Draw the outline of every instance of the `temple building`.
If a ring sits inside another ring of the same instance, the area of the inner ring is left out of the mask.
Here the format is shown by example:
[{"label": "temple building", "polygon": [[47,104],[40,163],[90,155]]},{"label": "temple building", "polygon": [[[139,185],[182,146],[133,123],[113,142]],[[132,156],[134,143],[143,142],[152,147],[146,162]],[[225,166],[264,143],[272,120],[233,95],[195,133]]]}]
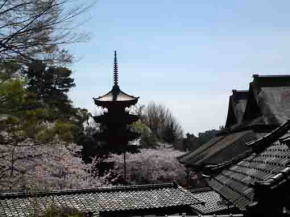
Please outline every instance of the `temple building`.
[{"label": "temple building", "polygon": [[230,96],[227,119],[224,129],[212,139],[198,148],[178,158],[178,160],[189,168],[192,172],[200,174],[199,177],[207,182],[209,188],[220,195],[233,209],[236,214],[248,217],[253,217],[290,216],[290,167],[290,138],[290,75],[264,76],[254,75],[248,91],[240,91],[234,90],[232,95]]},{"label": "temple building", "polygon": [[225,129],[220,132],[212,139],[191,152],[179,157],[179,161],[195,171],[200,171],[211,165],[221,164],[231,160],[237,156],[242,155],[251,150],[246,144],[251,141],[260,138],[278,127],[290,118],[290,75],[270,75],[264,76],[254,75],[253,80],[249,86],[249,91],[241,90],[243,91],[234,90],[229,100],[229,104],[227,118],[225,125]]},{"label": "temple building", "polygon": [[254,217],[290,216],[290,148],[290,121],[286,122],[270,133],[258,139],[247,144],[251,150],[223,164],[215,165],[211,165],[210,169],[203,171],[208,180],[209,186],[238,208],[245,216]]},{"label": "temple building", "polygon": [[97,134],[98,140],[103,141],[104,147],[110,152],[120,153],[126,151],[134,150],[134,146],[128,145],[128,142],[135,139],[139,137],[139,133],[133,132],[129,125],[140,118],[136,115],[129,114],[129,112],[125,109],[137,103],[139,97],[135,97],[131,95],[127,94],[120,89],[118,82],[118,73],[117,54],[115,50],[114,61],[114,84],[112,88],[109,92],[104,95],[94,99],[95,104],[104,108],[105,112],[103,115],[95,116],[94,119],[96,122],[101,124],[101,132]]}]

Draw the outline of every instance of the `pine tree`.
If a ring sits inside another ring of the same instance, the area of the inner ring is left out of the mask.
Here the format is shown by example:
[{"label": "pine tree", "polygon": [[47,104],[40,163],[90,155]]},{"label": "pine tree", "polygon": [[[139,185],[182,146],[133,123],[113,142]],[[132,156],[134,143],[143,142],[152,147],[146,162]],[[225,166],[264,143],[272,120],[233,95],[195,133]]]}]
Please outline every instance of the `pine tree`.
[{"label": "pine tree", "polygon": [[74,139],[75,126],[72,122],[55,119],[51,121],[49,108],[32,93],[25,89],[26,83],[22,80],[15,78],[8,78],[3,72],[3,68],[0,68],[0,190],[7,189],[19,189],[26,190],[32,187],[43,188],[66,188],[87,187],[100,184],[98,179],[94,179],[89,172],[90,166],[83,164],[82,160],[77,155],[80,151],[80,147],[72,143]]},{"label": "pine tree", "polygon": [[67,68],[63,67],[48,66],[40,61],[35,61],[28,65],[28,69],[24,71],[24,75],[25,74],[28,81],[28,85],[27,89],[33,93],[35,93],[38,99],[49,107],[54,113],[53,115],[58,118],[69,118],[72,114],[74,112],[70,101],[67,94],[70,89],[75,86],[74,80],[75,79],[71,78],[72,71]]}]

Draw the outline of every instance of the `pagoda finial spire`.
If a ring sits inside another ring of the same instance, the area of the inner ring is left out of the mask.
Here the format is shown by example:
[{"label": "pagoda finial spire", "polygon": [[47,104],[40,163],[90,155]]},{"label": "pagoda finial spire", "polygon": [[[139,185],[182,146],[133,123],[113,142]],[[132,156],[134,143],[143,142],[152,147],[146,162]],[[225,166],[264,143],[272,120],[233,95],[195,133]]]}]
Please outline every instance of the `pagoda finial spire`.
[{"label": "pagoda finial spire", "polygon": [[118,68],[117,57],[117,53],[115,50],[114,55],[114,85],[118,86]]}]

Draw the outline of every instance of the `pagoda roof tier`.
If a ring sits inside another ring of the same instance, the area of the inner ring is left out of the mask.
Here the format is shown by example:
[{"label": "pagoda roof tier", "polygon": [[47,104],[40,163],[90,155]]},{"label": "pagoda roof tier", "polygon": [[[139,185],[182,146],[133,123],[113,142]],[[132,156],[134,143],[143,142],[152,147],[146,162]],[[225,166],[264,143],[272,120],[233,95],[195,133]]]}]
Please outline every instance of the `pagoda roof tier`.
[{"label": "pagoda roof tier", "polygon": [[115,135],[113,136],[108,134],[108,131],[105,131],[98,133],[97,137],[101,140],[109,140],[116,141],[113,143],[118,144],[123,144],[125,142],[131,141],[136,139],[140,137],[140,134],[137,132],[133,132],[129,130],[126,131],[126,132],[121,135]]},{"label": "pagoda roof tier", "polygon": [[107,93],[104,95],[97,98],[94,98],[95,103],[97,106],[108,107],[108,108],[113,107],[128,107],[137,103],[139,97],[135,97],[124,92],[119,88],[118,81],[118,70],[117,57],[117,53],[115,50],[114,57],[114,84],[112,90]]},{"label": "pagoda roof tier", "polygon": [[118,85],[115,84],[110,92],[109,92],[104,95],[94,99],[96,105],[105,107],[109,107],[117,105],[121,106],[126,107],[136,104],[139,98],[140,97],[135,97],[131,95],[129,95],[121,90]]},{"label": "pagoda roof tier", "polygon": [[110,124],[119,123],[123,123],[130,124],[138,120],[140,118],[136,115],[134,115],[126,113],[122,115],[123,114],[116,114],[116,115],[108,113],[103,114],[105,115],[95,116],[94,115],[94,120],[98,123],[105,123]]}]

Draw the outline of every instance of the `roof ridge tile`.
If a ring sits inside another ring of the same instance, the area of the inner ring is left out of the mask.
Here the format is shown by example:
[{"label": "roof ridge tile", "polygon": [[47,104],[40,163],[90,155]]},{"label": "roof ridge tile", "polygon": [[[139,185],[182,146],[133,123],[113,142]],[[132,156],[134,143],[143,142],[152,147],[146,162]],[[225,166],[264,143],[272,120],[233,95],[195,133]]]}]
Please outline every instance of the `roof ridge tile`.
[{"label": "roof ridge tile", "polygon": [[88,189],[74,189],[62,190],[44,191],[18,192],[0,193],[0,200],[4,199],[13,198],[35,197],[42,197],[56,195],[54,196],[64,195],[77,194],[81,194],[102,192],[106,192],[127,191],[139,191],[150,190],[166,188],[178,188],[178,185],[175,183],[164,183],[162,184],[149,184],[139,185],[121,186],[107,187],[103,187]]}]

